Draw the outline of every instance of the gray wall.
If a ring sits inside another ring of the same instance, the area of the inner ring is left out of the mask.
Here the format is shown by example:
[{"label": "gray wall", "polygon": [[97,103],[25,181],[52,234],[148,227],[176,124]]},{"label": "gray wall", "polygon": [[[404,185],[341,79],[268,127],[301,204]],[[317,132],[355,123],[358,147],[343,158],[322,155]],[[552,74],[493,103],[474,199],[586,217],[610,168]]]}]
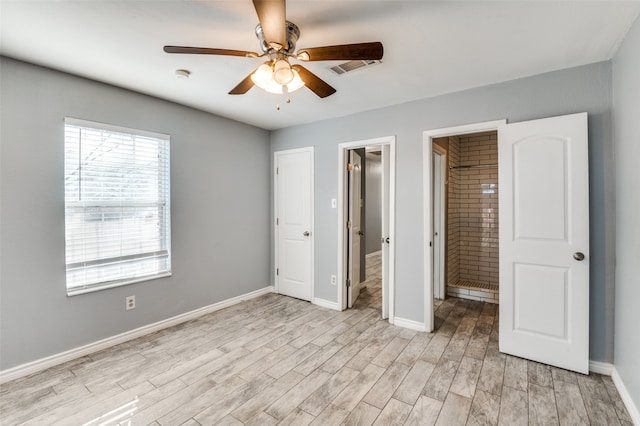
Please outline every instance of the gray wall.
[{"label": "gray wall", "polygon": [[640,19],[636,21],[613,61],[613,106],[615,149],[616,240],[615,297],[615,367],[636,406],[640,409],[640,333],[637,326],[640,321],[638,306],[640,299],[640,182],[638,168],[640,161],[640,129],[637,124],[640,113]]},{"label": "gray wall", "polygon": [[[84,79],[1,58],[0,203],[0,370],[67,350],[266,286],[273,277],[269,234],[272,230],[269,185],[265,183],[273,151],[315,145],[315,297],[336,301],[337,292],[328,277],[337,272],[337,211],[330,206],[330,199],[337,197],[337,144],[389,135],[397,135],[396,229],[396,316],[423,322],[422,134],[424,130],[504,118],[514,122],[585,111],[589,113],[590,154],[591,284],[591,360],[613,362],[613,319],[614,179],[611,106],[611,64],[607,62],[544,74],[326,121],[275,131],[271,133],[195,110]],[[64,281],[63,117],[70,116],[170,134],[172,151],[172,229],[173,277],[67,298]],[[620,284],[621,276],[628,283],[637,283],[637,234],[619,233],[618,249],[631,252],[618,259],[618,332],[627,337],[617,339],[616,361],[627,379],[638,382],[630,360],[638,358],[638,344],[628,324],[634,314],[628,300],[637,300],[637,286]],[[617,140],[618,158],[638,158],[632,139],[638,137],[630,114],[637,113],[637,95],[619,87],[636,82],[637,60],[638,24],[616,60],[617,96],[617,133],[630,135]],[[630,216],[639,209],[637,197],[618,201],[618,222],[635,225]],[[636,164],[618,165],[618,190],[638,194],[629,177]],[[135,293],[138,307],[132,311],[124,311],[124,297]],[[235,164],[248,164],[241,179]],[[226,184],[233,173],[233,185]]]},{"label": "gray wall", "polygon": [[[136,93],[8,59],[1,58],[1,108],[0,311],[0,369],[5,369],[80,346],[258,289],[269,285],[269,136],[267,131]],[[65,280],[63,174],[64,116],[80,118],[171,135],[172,258],[173,276],[73,297],[66,297]],[[136,295],[137,309],[125,312],[125,298],[129,295]]]},{"label": "gray wall", "polygon": [[365,253],[368,254],[381,250],[381,235],[382,221],[381,214],[382,210],[381,199],[382,167],[381,160],[381,156],[368,153],[366,157],[365,169],[366,195],[365,199],[366,207]]},{"label": "gray wall", "polygon": [[423,258],[424,254],[422,196],[422,132],[426,130],[505,118],[512,122],[516,122],[585,111],[589,113],[590,219],[591,260],[590,359],[606,362],[613,362],[613,259],[610,251],[613,241],[613,211],[608,199],[614,188],[612,176],[611,63],[603,62],[492,85],[325,121],[282,129],[271,133],[271,152],[306,146],[315,146],[315,297],[337,301],[337,289],[329,283],[329,275],[337,273],[337,210],[330,207],[330,198],[337,198],[337,147],[339,143],[392,135],[397,136],[396,199],[396,317],[423,322]]}]

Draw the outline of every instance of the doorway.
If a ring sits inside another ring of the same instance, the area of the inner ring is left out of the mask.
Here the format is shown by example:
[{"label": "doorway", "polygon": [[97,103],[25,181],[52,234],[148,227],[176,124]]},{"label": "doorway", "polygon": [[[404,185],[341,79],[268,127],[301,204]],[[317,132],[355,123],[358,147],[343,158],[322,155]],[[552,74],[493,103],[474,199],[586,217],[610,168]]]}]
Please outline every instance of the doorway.
[{"label": "doorway", "polygon": [[[447,194],[452,185],[449,166],[459,161],[456,157],[459,153],[449,149],[445,144],[438,142],[443,139],[460,135],[467,135],[476,133],[496,131],[502,125],[506,124],[506,120],[499,120],[490,122],[473,124],[429,131],[424,132],[423,164],[424,164],[423,186],[425,190],[424,201],[424,240],[426,245],[424,261],[425,269],[424,275],[425,279],[425,298],[424,302],[425,310],[425,330],[431,332],[434,328],[434,295],[438,293],[443,299],[447,290],[436,293],[434,287],[434,268],[442,268],[443,259],[445,264],[444,272],[440,272],[445,278],[439,282],[446,284],[452,278],[449,269],[453,266],[441,250],[438,266],[434,262],[434,245],[436,231],[433,214],[435,204],[433,199],[434,177],[434,150],[439,153],[446,152],[447,164],[445,168],[446,177],[440,180],[439,189],[441,193],[438,199],[442,200],[443,194]],[[443,251],[447,253],[453,250],[447,239],[442,237],[439,245],[441,249],[443,242],[445,247]],[[449,206],[449,200],[447,196],[445,209],[447,218],[454,206]],[[451,230],[451,224],[447,224],[445,234],[449,234]]]},{"label": "doorway", "polygon": [[[395,145],[395,136],[340,144],[338,161],[339,181],[337,206],[338,210],[338,307],[343,310],[355,306],[362,291],[362,296],[366,298],[362,303],[374,301],[381,313],[381,318],[388,318],[393,324],[394,308],[394,227]],[[371,174],[366,180],[367,172],[375,164],[378,171],[376,179]],[[377,187],[379,191],[373,191]]]},{"label": "doorway", "polygon": [[348,231],[347,283],[347,307],[358,309],[375,309],[381,313],[382,301],[382,244],[386,244],[382,239],[382,209],[383,205],[382,200],[383,183],[382,178],[382,150],[380,146],[349,150],[348,168],[349,182],[347,187],[348,195]]},{"label": "doorway", "polygon": [[[433,260],[434,298],[441,301],[448,296],[497,304],[499,289],[499,219],[498,197],[499,193],[497,130],[433,138],[434,157],[433,182]],[[443,158],[441,152],[448,154],[445,168],[446,177],[443,184],[442,173],[443,165],[436,160]],[[448,208],[442,210],[443,199]],[[442,249],[446,240],[446,250]]]},{"label": "doorway", "polygon": [[[586,374],[588,373],[589,311],[589,268],[588,261],[589,235],[587,113],[582,113],[506,125],[504,120],[425,132],[424,147],[424,184],[425,274],[425,325],[428,332],[434,329],[433,278],[433,143],[439,137],[454,137],[497,131],[498,148],[497,163],[498,175],[501,187],[498,198],[500,207],[499,230],[499,348],[501,352]],[[482,193],[472,197],[472,191],[462,195],[458,209],[472,205]],[[450,167],[469,170],[479,168],[480,163],[469,162]],[[493,196],[491,183],[479,178],[474,183],[490,185],[479,190]],[[461,176],[449,174],[450,187]]]}]

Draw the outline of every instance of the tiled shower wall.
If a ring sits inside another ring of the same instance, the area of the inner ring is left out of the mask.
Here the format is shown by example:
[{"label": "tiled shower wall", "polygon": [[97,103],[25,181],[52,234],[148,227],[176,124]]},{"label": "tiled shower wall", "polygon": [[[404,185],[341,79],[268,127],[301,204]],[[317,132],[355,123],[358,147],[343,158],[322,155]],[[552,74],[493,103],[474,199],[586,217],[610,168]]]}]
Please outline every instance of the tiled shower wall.
[{"label": "tiled shower wall", "polygon": [[486,132],[470,135],[466,135],[449,139],[449,166],[493,165],[486,168],[458,168],[449,170],[448,203],[448,251],[448,281],[452,283],[463,281],[468,281],[498,285],[498,178],[497,157],[497,132]]}]

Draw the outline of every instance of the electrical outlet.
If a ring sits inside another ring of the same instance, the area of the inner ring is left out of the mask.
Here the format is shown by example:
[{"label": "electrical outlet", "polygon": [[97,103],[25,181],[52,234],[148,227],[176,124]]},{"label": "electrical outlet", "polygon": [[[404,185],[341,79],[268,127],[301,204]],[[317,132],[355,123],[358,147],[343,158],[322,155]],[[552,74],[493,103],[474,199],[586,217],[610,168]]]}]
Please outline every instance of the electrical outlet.
[{"label": "electrical outlet", "polygon": [[126,310],[130,310],[135,309],[136,305],[135,300],[135,296],[130,296],[126,297]]},{"label": "electrical outlet", "polygon": [[331,275],[331,284],[335,286],[337,281],[336,275]]}]

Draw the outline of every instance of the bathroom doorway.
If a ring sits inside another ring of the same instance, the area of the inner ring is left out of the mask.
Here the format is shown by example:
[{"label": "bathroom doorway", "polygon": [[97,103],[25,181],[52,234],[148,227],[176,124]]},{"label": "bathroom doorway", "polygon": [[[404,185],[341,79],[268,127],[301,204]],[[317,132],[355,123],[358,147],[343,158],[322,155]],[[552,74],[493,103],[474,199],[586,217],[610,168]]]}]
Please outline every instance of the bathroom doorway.
[{"label": "bathroom doorway", "polygon": [[[499,188],[497,130],[455,135],[433,139],[434,151],[445,152],[446,162],[444,182],[435,175],[441,171],[436,163],[433,170],[434,245],[444,243],[445,249],[441,257],[438,248],[434,246],[434,290],[436,286],[435,278],[441,275],[441,266],[444,262],[444,291],[433,291],[436,299],[451,297],[487,302],[497,304],[499,300],[499,235],[498,220],[499,216],[498,195]],[[440,219],[437,209],[444,197],[444,217]],[[444,236],[440,235],[441,226],[439,220],[444,220]]]},{"label": "bathroom doorway", "polygon": [[[483,284],[496,285],[499,290],[499,330],[498,335],[500,352],[586,374],[589,370],[588,348],[589,338],[589,246],[588,147],[587,112],[507,124],[505,120],[428,131],[424,132],[424,163],[425,297],[425,330],[434,330],[433,251],[433,146],[436,139],[446,140],[449,165],[447,180],[448,208],[447,216],[455,219],[447,224],[447,252],[454,252],[454,257],[447,256],[447,296],[452,293],[458,298],[481,300],[484,307],[497,306],[495,301],[486,300]],[[493,148],[485,145],[496,137],[498,166],[490,162]],[[492,283],[491,268],[499,263],[498,282]],[[500,224],[496,245],[490,229],[497,228]],[[484,170],[498,168],[497,174],[483,174]],[[492,196],[499,202],[500,213],[493,204]],[[466,276],[471,271],[476,275]]]},{"label": "bathroom doorway", "polygon": [[[424,262],[425,292],[425,331],[433,331],[435,323],[434,311],[448,297],[463,297],[497,304],[499,300],[498,238],[483,235],[485,228],[498,234],[498,182],[497,131],[499,127],[506,124],[506,120],[493,121],[433,130],[424,132],[423,162],[424,166],[423,184],[425,189],[424,206],[425,217],[424,226],[425,254]],[[494,224],[481,222],[483,219],[494,220]],[[496,251],[493,263],[490,250]],[[441,282],[439,290],[435,288],[437,282]],[[495,196],[492,202],[491,195]]]}]

